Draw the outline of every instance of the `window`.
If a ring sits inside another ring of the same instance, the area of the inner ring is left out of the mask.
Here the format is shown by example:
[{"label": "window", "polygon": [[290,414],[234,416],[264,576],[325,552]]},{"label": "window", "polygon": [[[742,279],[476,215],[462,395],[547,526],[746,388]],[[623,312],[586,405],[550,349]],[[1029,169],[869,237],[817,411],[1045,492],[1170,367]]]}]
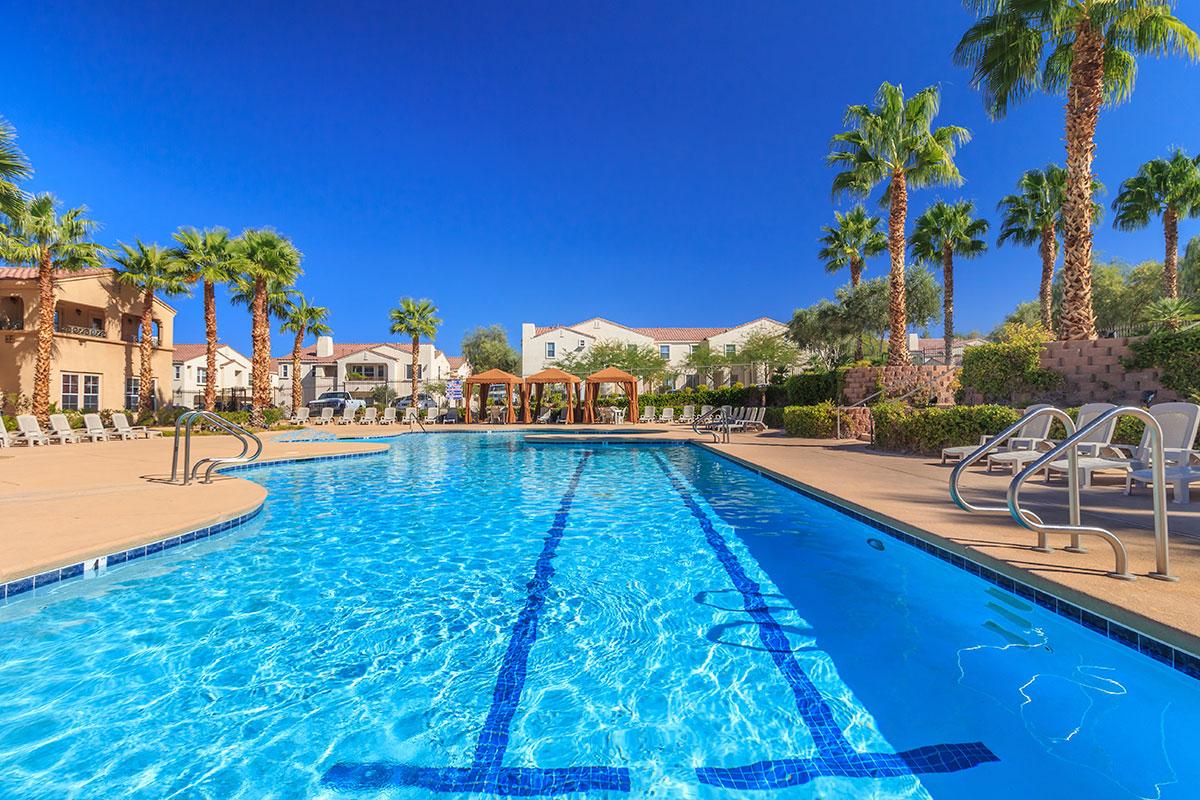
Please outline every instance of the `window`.
[{"label": "window", "polygon": [[546,359],[551,359],[555,358],[556,346],[554,342],[547,342],[545,348]]},{"label": "window", "polygon": [[[288,364],[280,364],[280,376],[285,379],[290,378],[290,372],[291,366]],[[240,370],[236,375],[240,376]]]},{"label": "window", "polygon": [[60,405],[62,409],[78,410],[80,398],[79,394],[80,386],[80,376],[77,374],[63,373],[61,377],[62,381],[61,400]]},{"label": "window", "polygon": [[726,344],[724,347],[724,354],[727,356],[732,356],[736,355],[736,344]]},{"label": "window", "polygon": [[206,367],[197,367],[196,374],[196,381],[198,385],[206,385],[207,383],[208,372]]},{"label": "window", "polygon": [[660,345],[659,352],[661,358],[669,360],[670,356],[670,345],[664,344]]},{"label": "window", "polygon": [[384,365],[380,364],[355,364],[346,366],[347,380],[382,381],[386,379],[386,369]]},{"label": "window", "polygon": [[82,409],[90,411],[98,410],[100,406],[100,375],[83,375]]},{"label": "window", "polygon": [[[129,410],[135,410],[138,408],[140,389],[140,376],[126,377],[125,390],[125,408]],[[157,379],[152,382],[152,391],[151,396],[152,408],[157,408]]]},{"label": "window", "polygon": [[578,342],[578,350],[582,350],[584,349],[586,345],[586,341],[583,339],[579,339]]},{"label": "window", "polygon": [[[412,364],[405,364],[405,380],[411,380],[413,375]],[[424,369],[423,365],[419,365],[417,375],[419,380],[423,378]]]},{"label": "window", "polygon": [[174,380],[178,381],[182,379],[182,365],[176,364],[174,367]]}]

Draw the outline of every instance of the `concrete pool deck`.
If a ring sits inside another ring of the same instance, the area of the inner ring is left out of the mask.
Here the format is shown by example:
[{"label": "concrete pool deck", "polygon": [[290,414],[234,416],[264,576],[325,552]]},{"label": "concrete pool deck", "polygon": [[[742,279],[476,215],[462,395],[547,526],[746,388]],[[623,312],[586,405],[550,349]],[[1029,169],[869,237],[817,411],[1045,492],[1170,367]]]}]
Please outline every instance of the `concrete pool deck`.
[{"label": "concrete pool deck", "polygon": [[[1155,566],[1149,492],[1125,497],[1120,478],[1099,476],[1096,488],[1083,491],[1084,521],[1110,528],[1125,542],[1136,582],[1117,581],[1104,575],[1112,566],[1112,549],[1096,538],[1085,539],[1088,554],[1032,552],[1034,536],[1004,516],[969,515],[951,505],[946,488],[950,470],[933,459],[874,452],[860,443],[790,438],[775,433],[734,435],[731,443],[705,446],[976,560],[980,563],[1193,653],[1200,653],[1200,500],[1187,505],[1170,504],[1172,570],[1181,580],[1168,584],[1145,576]],[[0,582],[232,518],[260,505],[266,493],[259,485],[233,474],[217,478],[212,486],[170,486],[160,482],[169,470],[172,439],[0,449]],[[352,441],[357,437],[406,435],[409,426],[326,426],[314,429],[341,437],[335,442],[280,442],[268,433],[262,460],[282,460],[385,449],[386,444]],[[697,439],[687,426],[638,425],[633,435],[622,433],[630,426],[473,426],[428,426],[429,432],[533,430],[564,442],[597,429],[609,440]],[[1024,491],[1027,506],[1050,521],[1065,521],[1065,488],[1034,481]],[[989,477],[978,470],[963,485],[972,498],[1001,503],[1007,480],[998,473]],[[193,448],[200,455],[227,455],[233,446],[227,437],[196,437]],[[1050,544],[1061,549],[1067,537],[1054,537]]]}]

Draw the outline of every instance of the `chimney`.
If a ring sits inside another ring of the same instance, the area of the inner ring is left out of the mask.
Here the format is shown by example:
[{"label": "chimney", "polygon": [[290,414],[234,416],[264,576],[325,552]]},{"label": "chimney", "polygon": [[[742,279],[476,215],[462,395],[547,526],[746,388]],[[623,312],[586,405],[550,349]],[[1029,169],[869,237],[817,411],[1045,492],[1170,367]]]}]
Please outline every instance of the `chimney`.
[{"label": "chimney", "polygon": [[316,356],[319,358],[329,357],[333,355],[333,337],[329,335],[322,335],[317,337],[316,348]]},{"label": "chimney", "polygon": [[914,332],[908,333],[908,349],[912,352],[917,352],[920,348],[920,343],[918,334]]}]

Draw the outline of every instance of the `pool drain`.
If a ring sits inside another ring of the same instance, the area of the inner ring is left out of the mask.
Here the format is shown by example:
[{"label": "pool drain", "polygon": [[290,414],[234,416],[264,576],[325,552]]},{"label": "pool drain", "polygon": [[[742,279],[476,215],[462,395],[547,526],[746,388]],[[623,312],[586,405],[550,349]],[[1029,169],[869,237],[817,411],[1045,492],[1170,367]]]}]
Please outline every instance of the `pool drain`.
[{"label": "pool drain", "polygon": [[871,547],[879,551],[883,551],[885,549],[884,544],[880,539],[876,538],[867,538],[866,543]]}]

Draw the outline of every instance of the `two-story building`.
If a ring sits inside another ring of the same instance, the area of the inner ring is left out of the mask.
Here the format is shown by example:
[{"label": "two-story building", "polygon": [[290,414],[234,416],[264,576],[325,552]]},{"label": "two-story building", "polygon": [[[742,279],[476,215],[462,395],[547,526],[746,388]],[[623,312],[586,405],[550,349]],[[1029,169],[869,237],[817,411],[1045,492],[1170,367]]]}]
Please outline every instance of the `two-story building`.
[{"label": "two-story building", "polygon": [[[326,391],[347,391],[356,397],[375,398],[381,387],[403,397],[409,392],[412,378],[412,351],[410,343],[335,343],[332,336],[321,336],[301,353],[300,381],[305,404]],[[440,383],[461,375],[466,367],[460,358],[452,364],[451,359],[431,344],[421,343],[418,352],[418,381],[421,392],[429,383]],[[273,359],[272,382],[277,402],[283,405],[290,405],[292,388],[292,357],[288,354]]]},{"label": "two-story building", "polygon": [[215,375],[209,375],[207,363],[207,344],[181,343],[174,346],[172,385],[172,402],[177,406],[203,408],[203,398],[210,382],[215,386],[217,403],[222,407],[237,408],[249,400],[251,365],[250,360],[228,345],[222,343],[217,346],[217,369]]},{"label": "two-story building", "polygon": [[754,383],[763,376],[754,376],[750,364],[737,364],[736,356],[749,336],[759,333],[782,335],[788,330],[782,322],[763,317],[731,327],[631,327],[599,317],[595,317],[573,325],[538,326],[532,322],[522,324],[522,374],[528,376],[552,366],[567,353],[582,355],[591,347],[602,342],[615,342],[631,346],[652,347],[666,360],[671,371],[678,373],[671,388],[700,384],[699,377],[686,366],[689,354],[706,343],[711,351],[729,358],[732,367],[722,371],[721,380]]},{"label": "two-story building", "polygon": [[[140,327],[143,307],[141,290],[118,282],[113,269],[98,268],[56,272],[55,330],[51,368],[50,401],[62,409],[136,409],[140,386]],[[39,311],[37,269],[21,267],[0,267],[0,393],[32,397],[33,389]],[[167,403],[172,364],[174,308],[156,297],[153,310],[153,366],[156,406]]]}]

